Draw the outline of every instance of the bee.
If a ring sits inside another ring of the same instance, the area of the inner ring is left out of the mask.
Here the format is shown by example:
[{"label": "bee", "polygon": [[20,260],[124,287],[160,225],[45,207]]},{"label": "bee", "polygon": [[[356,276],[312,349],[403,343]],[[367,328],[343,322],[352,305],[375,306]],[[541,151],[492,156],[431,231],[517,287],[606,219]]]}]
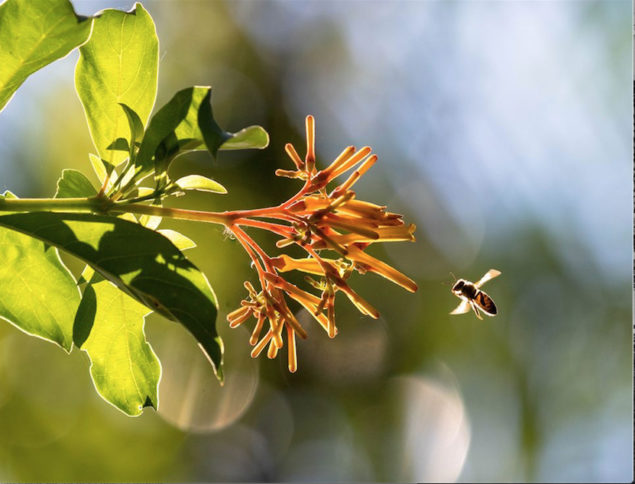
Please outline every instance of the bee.
[{"label": "bee", "polygon": [[460,298],[463,301],[449,314],[462,314],[468,312],[471,307],[478,319],[483,319],[480,313],[481,311],[489,316],[495,316],[497,313],[497,309],[493,300],[484,292],[480,290],[481,286],[488,281],[500,275],[500,271],[491,268],[480,280],[475,283],[462,279],[457,280],[451,290],[453,294]]}]

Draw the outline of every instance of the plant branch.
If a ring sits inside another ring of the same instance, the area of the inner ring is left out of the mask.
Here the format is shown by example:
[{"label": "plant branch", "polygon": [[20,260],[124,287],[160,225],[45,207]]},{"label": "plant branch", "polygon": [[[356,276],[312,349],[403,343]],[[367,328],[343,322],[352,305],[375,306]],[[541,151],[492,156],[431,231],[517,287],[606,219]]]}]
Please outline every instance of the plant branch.
[{"label": "plant branch", "polygon": [[107,204],[109,203],[107,199],[96,197],[88,198],[22,198],[18,199],[8,198],[0,198],[0,212],[21,212],[44,211],[90,212],[103,212]]}]

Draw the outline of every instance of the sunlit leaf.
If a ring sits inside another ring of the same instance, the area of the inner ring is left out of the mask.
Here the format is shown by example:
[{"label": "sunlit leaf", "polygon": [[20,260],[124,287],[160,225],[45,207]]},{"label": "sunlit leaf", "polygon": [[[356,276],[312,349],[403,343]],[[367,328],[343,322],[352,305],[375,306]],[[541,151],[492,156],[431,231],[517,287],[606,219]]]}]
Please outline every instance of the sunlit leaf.
[{"label": "sunlit leaf", "polygon": [[[138,222],[145,227],[154,230],[159,226],[162,221],[162,217],[158,216],[148,215],[142,215],[138,217]],[[137,196],[142,197],[150,195],[154,193],[155,189],[141,186],[137,188]]]},{"label": "sunlit leaf", "polygon": [[130,131],[130,148],[132,148],[135,143],[139,142],[142,138],[144,131],[144,124],[139,117],[139,115],[131,108],[124,103],[120,103],[121,108],[123,109],[125,114],[127,118]]},{"label": "sunlit leaf", "polygon": [[63,169],[61,178],[57,181],[57,190],[54,198],[69,198],[92,197],[97,195],[97,191],[89,180],[79,171],[71,169]]},{"label": "sunlit leaf", "polygon": [[[157,158],[165,159],[169,156],[167,145],[171,146],[175,156],[179,149],[179,141],[175,133],[180,124],[188,127],[190,132],[195,131],[197,124],[197,114],[201,99],[201,88],[189,88],[177,92],[170,101],[154,114],[149,123],[137,155],[135,163],[140,171],[145,174],[151,172],[154,168],[151,158],[157,154]],[[198,139],[190,137],[181,140],[181,147],[184,148],[187,143],[192,150],[201,144],[200,135]],[[162,153],[157,153],[163,142]],[[163,171],[167,169],[166,165]]]},{"label": "sunlit leaf", "polygon": [[[57,183],[57,190],[55,194],[55,198],[64,198],[91,197],[97,194],[95,189],[87,178],[79,171],[71,169],[65,169]],[[87,265],[80,276],[76,284],[81,284],[90,280],[93,275],[94,271],[91,267]],[[52,250],[58,250],[56,247]]]},{"label": "sunlit leaf", "polygon": [[87,265],[86,265],[79,278],[77,282],[78,285],[83,284],[88,282],[92,279],[95,274],[94,270],[91,266]]},{"label": "sunlit leaf", "polygon": [[0,226],[16,230],[39,239],[77,257],[94,268],[98,273],[141,302],[169,319],[182,323],[195,337],[213,365],[218,377],[222,379],[221,367],[222,359],[222,342],[216,331],[215,322],[217,311],[216,298],[205,276],[163,235],[134,223],[114,217],[84,214],[33,212],[0,216]]},{"label": "sunlit leaf", "polygon": [[219,183],[213,180],[200,175],[189,175],[179,179],[175,182],[182,190],[192,190],[207,191],[222,194],[226,194],[227,190]]},{"label": "sunlit leaf", "polygon": [[263,149],[267,147],[269,143],[269,135],[261,126],[250,126],[234,134],[234,137],[228,139],[221,145],[220,150],[236,150],[256,148],[259,149]]},{"label": "sunlit leaf", "polygon": [[149,229],[154,230],[159,226],[162,221],[162,217],[158,216],[148,215],[141,215],[138,220],[140,224]]},{"label": "sunlit leaf", "polygon": [[121,213],[123,214],[119,214],[117,217],[134,223],[138,223],[138,221],[136,217],[131,213]]},{"label": "sunlit leaf", "polygon": [[[160,371],[159,363],[143,333],[144,316],[150,313],[149,309],[117,288],[94,271],[88,264],[82,273],[78,284],[92,281],[86,287],[76,315],[73,330],[73,342],[88,353],[91,361],[91,374],[97,391],[108,401],[128,415],[139,415],[144,406],[157,406],[157,388]],[[75,170],[66,169],[59,180],[56,198],[80,197],[94,196],[97,192],[87,178],[81,173]],[[11,233],[24,237],[16,232]],[[58,250],[51,246],[50,250]]]},{"label": "sunlit leaf", "polygon": [[117,149],[118,140],[131,140],[131,133],[127,115],[120,104],[124,104],[139,117],[143,124],[147,121],[155,101],[157,85],[158,53],[158,41],[153,20],[141,4],[137,3],[132,11],[126,12],[111,9],[105,10],[95,19],[93,32],[89,41],[81,47],[75,75],[76,88],[85,111],[93,141],[100,157],[115,166],[127,158],[128,153]]},{"label": "sunlit leaf", "polygon": [[154,193],[155,189],[153,188],[143,186],[139,186],[138,188],[137,186],[137,196],[144,197],[142,196],[147,196],[153,193]]},{"label": "sunlit leaf", "polygon": [[111,165],[109,170],[106,164],[97,156],[93,154],[89,154],[89,158],[92,167],[100,182],[103,183],[107,175],[113,170]]},{"label": "sunlit leaf", "polygon": [[88,285],[76,315],[73,336],[75,345],[87,352],[91,362],[90,372],[96,388],[102,397],[127,414],[132,416],[139,415],[144,407],[151,406],[156,409],[158,403],[157,388],[161,371],[159,361],[145,338],[144,331],[144,317],[150,313],[149,309],[121,291],[109,281],[103,280]]},{"label": "sunlit leaf", "polygon": [[[0,253],[2,257],[0,265],[0,316],[25,332],[56,343],[67,351],[71,351],[73,318],[80,301],[80,293],[71,274],[61,261],[55,249],[36,239],[0,226]],[[4,192],[2,198],[16,198],[9,192]]]},{"label": "sunlit leaf", "polygon": [[176,231],[169,229],[161,229],[157,231],[166,237],[181,251],[196,247],[196,243],[186,236]]},{"label": "sunlit leaf", "polygon": [[92,19],[76,15],[69,0],[8,0],[0,5],[0,111],[4,108],[15,92],[28,76],[50,63],[66,55],[73,49],[86,41],[90,33]]},{"label": "sunlit leaf", "polygon": [[180,91],[152,117],[142,141],[136,161],[139,171],[143,174],[150,173],[154,167],[151,160],[155,155],[158,173],[165,171],[170,160],[179,154],[192,150],[207,149],[214,157],[219,149],[230,149],[265,148],[268,144],[268,136],[262,127],[255,126],[249,127],[234,134],[222,130],[215,121],[211,105],[211,88],[206,86],[195,86]]},{"label": "sunlit leaf", "polygon": [[0,198],[5,199],[14,199],[18,198],[15,194],[8,190],[5,190],[4,192],[0,194]]}]

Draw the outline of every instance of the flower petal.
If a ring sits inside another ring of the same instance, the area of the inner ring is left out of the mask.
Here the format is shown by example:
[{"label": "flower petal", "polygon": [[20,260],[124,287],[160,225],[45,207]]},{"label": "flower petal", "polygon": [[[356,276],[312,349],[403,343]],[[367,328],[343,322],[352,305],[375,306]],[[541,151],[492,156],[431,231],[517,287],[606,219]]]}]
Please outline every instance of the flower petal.
[{"label": "flower petal", "polygon": [[319,275],[323,275],[323,270],[319,263],[315,258],[309,257],[310,258],[296,259],[292,258],[285,254],[271,259],[271,262],[276,269],[281,272],[287,272],[292,270],[296,270],[308,273]]},{"label": "flower petal", "polygon": [[415,292],[417,289],[417,284],[411,279],[406,276],[402,273],[385,263],[365,253],[360,249],[354,246],[350,246],[349,251],[346,257],[354,262],[363,264],[366,271],[374,272],[401,286],[402,287],[411,292]]},{"label": "flower petal", "polygon": [[297,371],[297,359],[295,339],[295,334],[294,330],[287,326],[287,340],[288,344],[287,348],[288,356],[288,366],[289,372],[294,373]]},{"label": "flower petal", "polygon": [[299,171],[300,170],[304,168],[304,163],[301,159],[294,147],[291,143],[287,143],[285,146],[285,150],[290,159],[291,159]]}]

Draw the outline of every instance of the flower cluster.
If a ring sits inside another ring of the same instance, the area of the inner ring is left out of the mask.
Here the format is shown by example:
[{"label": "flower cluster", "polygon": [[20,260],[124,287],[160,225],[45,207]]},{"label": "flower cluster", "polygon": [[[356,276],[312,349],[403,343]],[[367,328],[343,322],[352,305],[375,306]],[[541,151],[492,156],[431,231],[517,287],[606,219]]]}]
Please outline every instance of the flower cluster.
[{"label": "flower cluster", "polygon": [[[296,170],[277,170],[276,175],[303,180],[304,185],[295,195],[279,206],[262,209],[232,212],[229,228],[250,256],[259,276],[260,292],[248,282],[244,283],[249,295],[238,308],[227,316],[231,327],[237,327],[253,316],[257,320],[249,342],[253,347],[251,357],[257,357],[268,345],[267,356],[273,359],[284,345],[284,332],[287,339],[288,367],[290,372],[295,372],[297,368],[295,337],[306,338],[307,334],[288,306],[286,296],[306,308],[332,339],[337,333],[334,306],[336,292],[343,292],[362,313],[377,319],[379,312],[348,285],[347,280],[353,271],[361,273],[374,272],[412,292],[418,289],[414,281],[392,267],[365,252],[370,244],[380,242],[414,241],[415,225],[405,225],[400,214],[387,212],[385,207],[356,199],[352,187],[378,160],[369,147],[358,149],[350,145],[324,170],[316,169],[314,141],[314,117],[306,116],[307,152],[303,161],[291,143],[285,146],[286,151]],[[244,226],[267,230],[281,236],[276,245],[280,248],[295,243],[305,250],[307,257],[298,259],[283,255],[270,258],[245,231]],[[317,295],[291,284],[280,275],[293,270],[305,273],[307,282],[317,291]],[[338,177],[354,169],[345,181],[329,192],[326,187]],[[266,320],[269,327],[262,337]]]}]

